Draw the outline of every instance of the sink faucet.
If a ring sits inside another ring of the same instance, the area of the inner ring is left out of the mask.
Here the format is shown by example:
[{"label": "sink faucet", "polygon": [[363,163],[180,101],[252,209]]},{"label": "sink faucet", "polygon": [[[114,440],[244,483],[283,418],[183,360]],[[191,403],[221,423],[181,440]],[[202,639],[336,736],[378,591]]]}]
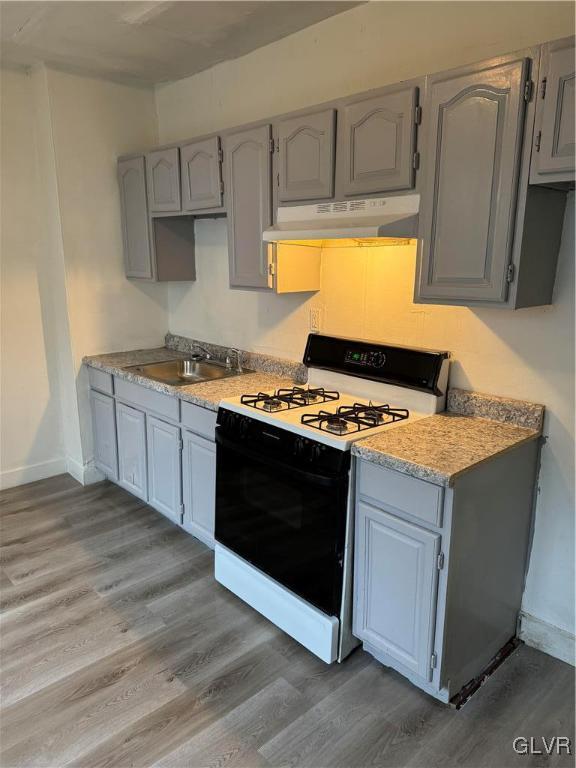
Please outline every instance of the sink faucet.
[{"label": "sink faucet", "polygon": [[226,353],[226,368],[233,368],[233,357],[236,356],[236,371],[242,371],[241,360],[241,350],[234,348],[229,348]]},{"label": "sink faucet", "polygon": [[[211,358],[211,355],[208,350],[198,343],[194,343],[192,347],[192,357],[202,357],[207,360]],[[199,350],[201,354],[197,356],[194,352],[194,350]]]}]

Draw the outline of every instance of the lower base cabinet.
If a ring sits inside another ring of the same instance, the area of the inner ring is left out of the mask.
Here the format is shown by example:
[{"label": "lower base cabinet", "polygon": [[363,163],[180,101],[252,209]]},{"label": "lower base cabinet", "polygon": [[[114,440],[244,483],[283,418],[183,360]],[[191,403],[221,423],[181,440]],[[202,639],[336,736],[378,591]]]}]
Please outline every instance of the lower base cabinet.
[{"label": "lower base cabinet", "polygon": [[147,439],[148,489],[148,503],[174,522],[180,523],[182,518],[181,485],[181,450],[182,444],[179,427],[149,415],[147,419],[146,435]]},{"label": "lower base cabinet", "polygon": [[148,500],[147,465],[146,450],[146,434],[145,413],[122,403],[116,403],[116,411],[118,456],[119,471],[118,484],[134,495],[145,501]]},{"label": "lower base cabinet", "polygon": [[118,457],[117,450],[115,404],[113,397],[91,389],[90,394],[94,444],[94,459],[96,467],[105,474],[107,478],[113,481],[118,481]]},{"label": "lower base cabinet", "polygon": [[183,504],[184,511],[183,526],[186,530],[196,536],[210,547],[214,546],[215,485],[216,477],[216,452],[214,443],[191,432],[183,430],[182,474]]},{"label": "lower base cabinet", "polygon": [[440,547],[440,535],[417,526],[360,500],[356,513],[356,554],[354,632],[356,636],[399,662],[404,668],[426,680],[431,680],[434,626],[436,610],[437,578],[438,574],[437,563]]},{"label": "lower base cabinet", "polygon": [[112,376],[97,371],[98,377],[92,372],[90,398],[93,424],[95,465],[111,480],[147,503],[210,547],[214,547],[216,452],[213,438],[216,422],[216,412],[131,384],[127,387],[124,379],[112,381]]}]

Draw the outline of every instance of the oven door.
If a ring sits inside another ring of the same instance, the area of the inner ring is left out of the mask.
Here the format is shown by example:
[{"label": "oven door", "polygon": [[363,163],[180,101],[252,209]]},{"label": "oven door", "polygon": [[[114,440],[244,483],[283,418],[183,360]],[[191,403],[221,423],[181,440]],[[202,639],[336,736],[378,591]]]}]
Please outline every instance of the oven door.
[{"label": "oven door", "polygon": [[220,543],[289,589],[329,615],[338,615],[340,611],[349,472],[349,458],[344,470],[334,475],[296,466],[293,462],[269,455],[264,445],[261,450],[255,449],[253,440],[250,446],[225,436],[217,429],[216,435],[217,449],[216,512],[215,538]]}]

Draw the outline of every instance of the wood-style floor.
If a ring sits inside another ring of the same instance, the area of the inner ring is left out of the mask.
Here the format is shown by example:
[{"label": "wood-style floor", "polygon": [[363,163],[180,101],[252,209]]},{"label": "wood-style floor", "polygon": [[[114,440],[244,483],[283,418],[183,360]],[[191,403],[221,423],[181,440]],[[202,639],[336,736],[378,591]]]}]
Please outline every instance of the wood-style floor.
[{"label": "wood-style floor", "polygon": [[136,499],[108,482],[84,488],[66,475],[2,492],[1,604],[2,698],[1,733],[2,767],[17,766],[198,767],[259,766],[491,766],[574,765],[574,757],[515,756],[512,747],[514,737],[574,736],[574,676],[572,667],[534,650],[521,646],[461,711],[454,711],[432,699],[358,649],[343,665],[325,665],[212,580],[212,552]]}]

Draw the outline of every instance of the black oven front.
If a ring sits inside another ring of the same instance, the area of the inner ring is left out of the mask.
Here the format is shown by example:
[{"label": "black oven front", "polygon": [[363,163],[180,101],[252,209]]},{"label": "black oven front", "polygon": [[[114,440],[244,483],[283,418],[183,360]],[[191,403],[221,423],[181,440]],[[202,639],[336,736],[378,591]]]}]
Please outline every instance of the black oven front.
[{"label": "black oven front", "polygon": [[350,460],[349,453],[237,413],[220,408],[216,433],[217,460],[215,537],[217,541],[281,584],[329,615],[339,615],[341,603]]}]

